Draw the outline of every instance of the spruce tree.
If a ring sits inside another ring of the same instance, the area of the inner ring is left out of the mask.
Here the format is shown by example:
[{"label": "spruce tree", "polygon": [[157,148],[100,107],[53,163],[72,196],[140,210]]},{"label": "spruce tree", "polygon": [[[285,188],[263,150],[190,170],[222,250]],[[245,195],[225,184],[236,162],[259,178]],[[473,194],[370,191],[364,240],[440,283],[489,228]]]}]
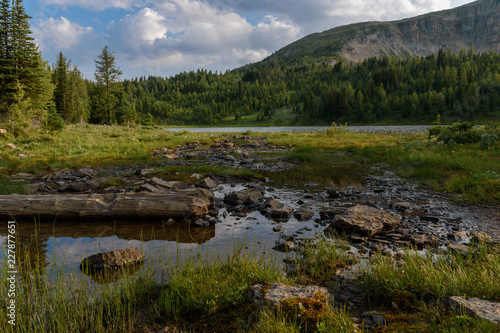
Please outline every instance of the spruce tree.
[{"label": "spruce tree", "polygon": [[115,53],[110,51],[106,45],[95,61],[96,70],[95,73],[95,77],[97,84],[96,90],[93,101],[92,120],[94,122],[111,124],[116,122],[116,118],[113,111],[116,103],[116,98],[113,94],[122,90],[122,86],[118,82],[119,78],[122,73],[115,61]]},{"label": "spruce tree", "polygon": [[68,98],[67,96],[69,91],[68,80],[68,69],[70,64],[64,56],[62,52],[59,52],[58,57],[56,62],[53,66],[53,79],[55,84],[54,99],[55,104],[57,112],[62,115],[68,115],[68,104],[67,106]]},{"label": "spruce tree", "polygon": [[[30,17],[26,13],[23,6],[22,0],[2,0],[0,7],[0,113],[9,112],[11,124],[20,124],[19,119],[23,119],[21,128],[26,129],[34,123],[40,123],[46,115],[48,103],[52,97],[53,89],[47,64],[42,58],[32,37],[29,22]],[[15,130],[16,134],[25,132]]]}]

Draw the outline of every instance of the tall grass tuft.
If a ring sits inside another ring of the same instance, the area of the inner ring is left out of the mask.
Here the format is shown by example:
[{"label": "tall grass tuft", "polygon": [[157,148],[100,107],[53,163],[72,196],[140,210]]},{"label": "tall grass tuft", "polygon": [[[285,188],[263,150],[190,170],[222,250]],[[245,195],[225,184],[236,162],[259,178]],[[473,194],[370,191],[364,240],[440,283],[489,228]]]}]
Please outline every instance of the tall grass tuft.
[{"label": "tall grass tuft", "polygon": [[434,256],[429,253],[425,258],[407,251],[404,256],[397,264],[393,258],[379,254],[375,256],[369,270],[360,278],[362,283],[373,300],[386,303],[399,300],[408,301],[417,300],[428,301],[445,300],[451,296],[458,296],[475,297],[499,301],[500,296],[500,255],[488,253],[485,248],[473,255],[464,256],[457,254]]},{"label": "tall grass tuft", "polygon": [[[224,327],[231,332],[234,328],[230,325],[237,323],[236,317],[246,317],[253,306],[252,301],[248,296],[250,286],[256,284],[269,284],[275,282],[289,283],[293,281],[286,277],[280,268],[276,258],[251,256],[247,254],[240,254],[240,250],[236,250],[226,258],[219,257],[206,260],[199,258],[191,258],[186,260],[181,267],[170,267],[167,273],[167,283],[162,289],[158,303],[160,308],[168,319],[179,323],[181,318],[202,318],[208,316],[212,318],[212,329]],[[232,318],[230,322],[226,322],[228,317]]]}]

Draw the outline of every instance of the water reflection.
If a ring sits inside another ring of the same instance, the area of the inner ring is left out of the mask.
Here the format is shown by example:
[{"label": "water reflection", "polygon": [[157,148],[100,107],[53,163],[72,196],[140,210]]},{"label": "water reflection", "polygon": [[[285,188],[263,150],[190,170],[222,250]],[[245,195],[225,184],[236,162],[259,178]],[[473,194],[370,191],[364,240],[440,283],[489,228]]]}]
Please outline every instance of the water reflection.
[{"label": "water reflection", "polygon": [[117,281],[127,276],[130,276],[136,273],[144,265],[144,261],[133,265],[128,265],[128,266],[116,269],[112,269],[97,271],[86,269],[82,269],[83,273],[91,278],[95,282],[99,284],[106,284]]},{"label": "water reflection", "polygon": [[326,187],[331,187],[344,188],[348,186],[361,187],[365,184],[365,179],[369,172],[369,168],[363,165],[347,161],[342,164],[338,163],[303,163],[300,167],[280,172],[268,173],[264,174],[273,182],[273,186],[278,187],[286,187],[303,190],[307,190],[316,187],[323,189]]},{"label": "water reflection", "polygon": [[[51,237],[61,238],[68,237],[76,239],[84,237],[87,238],[100,238],[116,236],[120,239],[128,240],[149,241],[153,240],[174,241],[180,243],[194,243],[201,244],[215,237],[215,226],[210,226],[206,228],[194,227],[183,221],[178,222],[171,224],[149,220],[128,220],[98,222],[94,221],[68,220],[66,221],[47,222],[32,222],[20,221],[17,225],[18,238],[21,245],[25,244],[29,248],[38,249],[38,255],[45,255],[46,251],[43,245]],[[7,223],[0,225],[0,235],[7,236]]]}]

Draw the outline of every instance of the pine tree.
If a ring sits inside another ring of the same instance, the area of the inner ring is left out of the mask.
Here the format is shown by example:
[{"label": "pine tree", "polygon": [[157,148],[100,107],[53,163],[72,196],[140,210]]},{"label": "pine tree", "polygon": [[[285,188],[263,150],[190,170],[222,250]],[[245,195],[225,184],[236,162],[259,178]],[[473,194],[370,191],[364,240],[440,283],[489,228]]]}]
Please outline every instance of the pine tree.
[{"label": "pine tree", "polygon": [[[30,17],[26,14],[21,0],[15,0],[11,2],[7,0],[2,0],[0,7],[0,112],[8,112],[11,118],[10,122],[14,124],[22,123],[18,119],[23,119],[21,128],[26,128],[36,123],[41,123],[47,112],[47,105],[52,97],[53,89],[47,64],[42,58],[32,37],[29,22]],[[15,131],[19,134],[24,131]]]},{"label": "pine tree", "polygon": [[68,95],[69,91],[68,78],[68,71],[70,64],[64,56],[60,51],[56,62],[53,66],[53,79],[55,83],[54,100],[58,113],[62,115],[67,119],[68,109]]},{"label": "pine tree", "polygon": [[[95,122],[111,124],[117,121],[113,112],[116,100],[114,93],[121,91],[122,86],[117,83],[122,72],[116,64],[115,59],[115,53],[110,51],[106,45],[95,61],[96,70],[95,73],[95,77],[97,84],[97,92],[96,90],[97,99],[94,99],[93,121]],[[101,105],[97,105],[96,103],[101,103]]]}]

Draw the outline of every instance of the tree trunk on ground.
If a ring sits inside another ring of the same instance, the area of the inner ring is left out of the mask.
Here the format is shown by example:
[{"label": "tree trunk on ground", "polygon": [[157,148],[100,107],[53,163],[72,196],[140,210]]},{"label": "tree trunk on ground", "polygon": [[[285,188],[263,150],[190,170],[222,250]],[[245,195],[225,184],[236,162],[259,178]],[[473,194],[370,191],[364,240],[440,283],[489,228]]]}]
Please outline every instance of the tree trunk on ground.
[{"label": "tree trunk on ground", "polygon": [[204,216],[214,204],[214,197],[208,190],[197,188],[163,194],[143,193],[82,194],[68,195],[0,195],[0,216],[11,216],[15,218],[34,217],[59,217],[63,218],[94,217],[103,217],[112,218],[119,217],[162,218],[166,219],[171,218],[175,220],[195,218]]}]

